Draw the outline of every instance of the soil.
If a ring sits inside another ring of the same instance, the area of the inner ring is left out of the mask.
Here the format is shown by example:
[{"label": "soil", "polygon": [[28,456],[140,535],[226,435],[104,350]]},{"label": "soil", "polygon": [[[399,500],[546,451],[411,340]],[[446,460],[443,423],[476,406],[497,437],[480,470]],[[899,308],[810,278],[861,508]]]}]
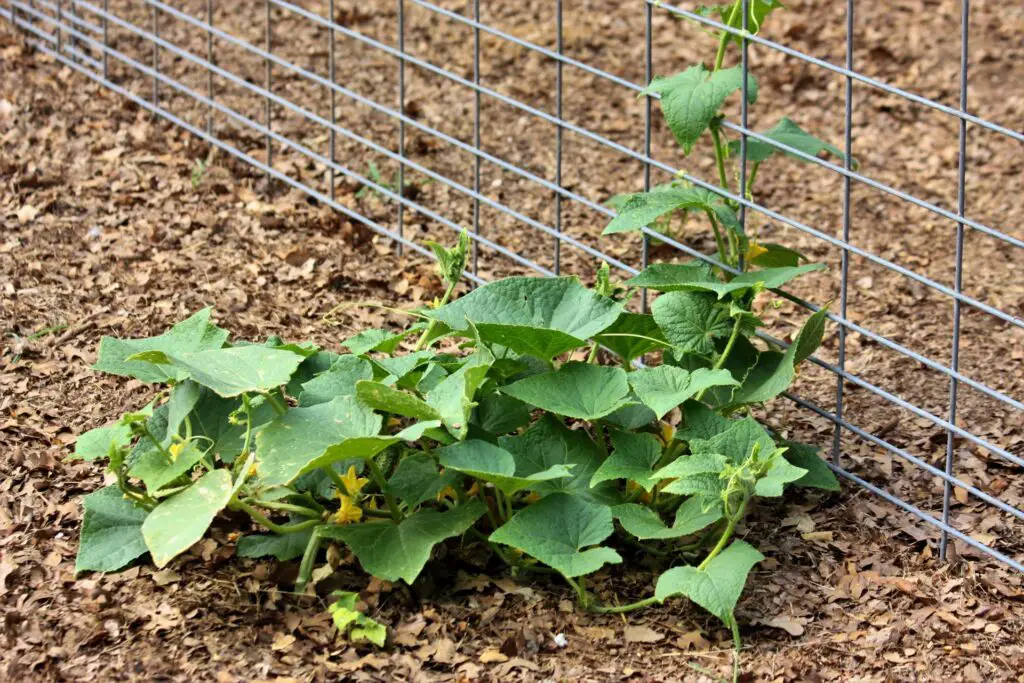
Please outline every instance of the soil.
[{"label": "soil", "polygon": [[[73,575],[81,497],[103,483],[98,467],[64,461],[76,436],[148,401],[151,387],[89,371],[100,336],[152,335],[207,304],[239,338],[310,339],[330,347],[359,327],[404,322],[364,307],[341,305],[374,300],[402,307],[427,302],[441,292],[430,263],[416,253],[397,254],[389,239],[221,153],[195,186],[190,176],[209,146],[36,51],[4,21],[0,26],[0,597],[6,643],[0,659],[0,680],[27,680],[712,680],[731,671],[730,635],[705,614],[682,602],[621,617],[581,615],[560,583],[509,577],[474,550],[451,547],[412,588],[369,580],[348,556],[311,598],[290,594],[295,565],[235,558],[230,519],[162,572],[144,564],[117,575]],[[1024,588],[1020,575],[958,542],[942,564],[933,527],[851,484],[835,497],[801,493],[754,510],[742,530],[770,558],[755,570],[739,608],[749,680],[1024,680]],[[951,210],[956,209],[957,125],[950,117],[858,84],[854,88],[854,150],[864,174]],[[870,76],[956,107],[960,10],[949,2],[858,3],[853,63]],[[952,301],[920,284],[857,257],[851,258],[849,318],[943,364],[951,358]],[[854,182],[851,197],[851,242],[949,287],[954,282],[955,223]],[[1014,130],[1024,130],[1023,49],[1024,9],[972,2],[970,111]],[[825,139],[842,140],[843,78],[776,53],[752,47],[751,63],[763,92],[750,121],[759,130],[785,114]],[[643,10],[633,3],[565,1],[565,54],[635,82],[643,81]],[[1018,142],[969,126],[967,216],[1024,239],[1024,160]],[[842,181],[817,166],[778,161],[762,170],[754,196],[760,204],[831,235],[842,234]],[[1024,333],[966,305],[962,309],[961,371],[1018,400],[1024,400]],[[643,149],[643,103],[625,88],[566,66],[564,118],[632,149]],[[849,371],[945,419],[948,378],[857,334],[847,336]],[[485,96],[482,100],[483,149],[540,176],[554,178],[554,126]],[[963,275],[964,292],[1014,316],[1024,316],[1022,250],[967,229]],[[941,469],[947,434],[933,423],[847,382],[845,418]],[[485,33],[481,38],[481,83],[553,114],[555,62]],[[562,185],[596,202],[641,187],[642,166],[622,154],[566,133]],[[843,435],[843,467],[935,514],[941,510],[942,481],[866,441]],[[845,46],[842,2],[821,8],[796,0],[766,26],[765,36],[841,65]],[[470,91],[410,65],[405,110],[419,122],[471,143],[473,98]],[[406,2],[407,50],[471,80],[472,31],[412,2]],[[352,646],[335,636],[321,597],[336,586],[359,591],[371,614],[391,626],[393,646],[380,652]],[[336,80],[363,96],[396,104],[396,60],[339,35]],[[957,424],[1000,447],[1024,456],[1022,413],[961,386]],[[1019,561],[1024,555],[1021,523],[957,488],[950,523]],[[749,227],[833,267],[796,285],[793,293],[821,303],[837,296],[839,251],[819,239],[750,212]],[[1024,493],[1021,470],[965,439],[954,441],[957,476],[1020,509]],[[668,73],[713,54],[714,43],[697,27],[654,9],[655,72]],[[274,53],[319,74],[327,74],[327,33],[299,15],[276,7]],[[552,194],[484,162],[481,193],[549,226],[555,222]],[[531,1],[482,7],[482,21],[521,38],[554,49],[553,3]],[[480,231],[497,243],[553,269],[552,238],[484,205]],[[464,185],[473,186],[473,157],[409,126],[407,148],[415,161]],[[606,218],[568,199],[561,204],[564,232],[638,267],[639,241],[599,239]],[[454,189],[409,171],[405,196],[459,224],[472,225],[473,201]],[[388,44],[395,43],[395,3],[337,1],[337,22]],[[765,416],[790,436],[828,448],[832,423],[779,399]],[[390,149],[398,139],[394,120],[339,98],[338,123]],[[214,24],[257,45],[263,41],[262,3],[218,3]],[[592,586],[607,601],[649,595],[653,573],[639,568],[601,572]],[[274,91],[324,117],[330,112],[326,89],[274,66]],[[339,176],[337,202],[392,228],[397,206]],[[275,106],[272,128],[326,155],[330,141],[324,128]],[[652,155],[703,178],[714,175],[704,153],[681,159],[655,108]],[[327,193],[326,168],[277,144],[273,167]],[[218,39],[217,63],[255,83],[264,83],[264,61]],[[794,392],[831,411],[836,379],[819,367],[803,370]],[[358,174],[373,160],[386,181],[396,169],[386,158],[339,135],[336,158]],[[262,122],[263,99],[218,77],[216,100]],[[264,136],[242,130],[221,114],[212,118],[219,137],[264,160]],[[449,240],[453,233],[428,216],[405,210],[405,236]],[[163,87],[160,102],[182,118],[203,128],[208,109]],[[163,16],[160,35],[201,56],[206,36]],[[205,93],[206,77],[185,60],[161,54],[161,69]],[[487,278],[529,269],[482,247],[478,272]],[[592,279],[595,259],[563,244],[560,269]],[[788,303],[770,312],[776,337],[791,334],[805,313]],[[122,28],[111,28],[114,47],[148,64],[150,49]],[[696,223],[674,225],[677,239],[708,252],[712,244]],[[147,27],[150,13],[138,3],[111,0],[112,12]],[[114,64],[112,79],[146,97],[151,83]],[[206,3],[192,0],[174,5],[202,18]],[[834,363],[839,343],[832,335],[819,355]],[[676,259],[674,250],[656,245],[652,259]],[[298,3],[321,14],[323,2]],[[440,4],[461,13],[465,2]]]}]

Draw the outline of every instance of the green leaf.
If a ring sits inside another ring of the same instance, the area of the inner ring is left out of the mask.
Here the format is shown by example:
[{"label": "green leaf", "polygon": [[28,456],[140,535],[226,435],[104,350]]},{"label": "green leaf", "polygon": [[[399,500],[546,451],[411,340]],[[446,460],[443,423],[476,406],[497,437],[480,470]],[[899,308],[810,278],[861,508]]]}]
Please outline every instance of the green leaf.
[{"label": "green leaf", "polygon": [[518,512],[504,525],[491,534],[489,541],[513,547],[533,557],[569,578],[592,573],[608,563],[617,564],[623,560],[615,550],[598,545],[613,533],[612,512],[607,506],[591,503],[566,494],[557,493],[550,495]]},{"label": "green leaf", "polygon": [[835,475],[822,458],[818,454],[819,449],[810,445],[788,441],[783,441],[780,445],[787,448],[783,455],[789,463],[807,471],[801,478],[793,482],[795,485],[832,491],[840,491],[840,485]]},{"label": "green leaf", "polygon": [[824,330],[827,323],[828,304],[810,316],[801,329],[793,345],[796,349],[793,358],[793,366],[798,365],[812,355],[820,345],[824,334]]},{"label": "green leaf", "polygon": [[[746,29],[755,36],[759,32],[765,18],[773,11],[777,9],[786,8],[779,0],[749,0],[747,4],[749,16]],[[736,3],[728,3],[710,6],[700,6],[696,9],[697,13],[703,16],[719,15],[721,22],[733,28],[743,29],[743,15],[742,6],[734,11]],[[731,33],[728,39],[740,46],[742,42],[741,36]]]},{"label": "green leaf", "polygon": [[128,500],[116,485],[111,485],[83,497],[84,514],[75,569],[76,573],[87,571],[114,572],[119,570],[148,551],[141,531],[143,523],[147,516],[147,511]]},{"label": "green leaf", "polygon": [[88,461],[108,457],[112,449],[126,448],[132,441],[132,433],[129,425],[118,422],[90,430],[82,434],[76,439],[74,451],[70,459],[80,459]]},{"label": "green leaf", "polygon": [[720,300],[729,294],[740,296],[751,290],[760,291],[779,288],[791,280],[803,274],[825,268],[824,264],[810,264],[794,267],[769,268],[741,273],[728,282],[722,281],[715,277],[709,268],[693,264],[655,264],[647,268],[631,280],[629,284],[659,291],[669,292],[680,291],[701,291],[714,292]]},{"label": "green leaf", "polygon": [[429,363],[434,357],[434,353],[429,349],[404,355],[384,358],[369,359],[383,377],[380,382],[389,385],[401,381],[411,374],[418,368]]},{"label": "green leaf", "polygon": [[493,393],[485,396],[480,400],[475,410],[472,422],[477,425],[484,431],[490,434],[498,435],[510,433],[529,423],[531,418],[530,409],[526,404],[519,400],[501,393]]},{"label": "green leaf", "polygon": [[167,354],[193,352],[209,349],[219,349],[227,340],[228,332],[208,322],[212,309],[206,308],[177,324],[161,335],[149,338],[122,340],[111,337],[102,337],[100,344],[97,361],[93,366],[94,370],[122,376],[132,377],[147,382],[161,382],[184,379],[188,373],[183,369],[141,360],[128,360],[131,356],[148,351],[155,351]]},{"label": "green leaf", "polygon": [[707,440],[697,439],[690,440],[690,449],[694,454],[711,453],[723,455],[735,464],[741,464],[749,458],[756,448],[759,455],[765,456],[775,450],[775,444],[768,432],[753,417],[747,417],[739,420],[732,420],[727,430],[716,434]]},{"label": "green leaf", "polygon": [[466,262],[470,242],[469,233],[463,229],[455,246],[449,249],[434,241],[426,240],[427,245],[433,251],[438,262],[438,272],[444,281],[453,285],[461,279]]},{"label": "green leaf", "polygon": [[646,433],[635,433],[611,430],[611,439],[614,450],[593,475],[590,483],[592,487],[604,481],[620,479],[630,480],[650,492],[657,480],[651,478],[654,466],[662,455],[662,445],[653,435]]},{"label": "green leaf", "polygon": [[778,449],[771,453],[768,470],[756,481],[755,488],[756,495],[764,497],[779,497],[783,495],[785,484],[795,482],[802,478],[808,471],[802,468],[792,465],[782,454],[783,449]]},{"label": "green leaf", "polygon": [[301,385],[301,390],[298,396],[301,406],[310,406],[327,402],[341,395],[348,395],[352,396],[356,394],[356,383],[360,380],[370,380],[373,376],[373,368],[368,361],[353,355],[342,355],[327,370]]},{"label": "green leaf", "polygon": [[631,503],[616,506],[612,508],[613,515],[626,531],[640,540],[665,539],[679,538],[693,534],[718,521],[723,518],[721,505],[713,505],[710,510],[705,511],[700,498],[694,497],[688,499],[677,508],[675,520],[671,527],[666,526],[658,514],[647,506]]},{"label": "green leaf", "polygon": [[529,377],[501,388],[502,392],[529,404],[558,415],[587,420],[596,420],[610,413],[626,404],[629,391],[626,372],[620,368],[576,362],[567,362],[554,371]]},{"label": "green leaf", "polygon": [[438,450],[439,462],[444,467],[493,484],[506,495],[510,495],[520,490],[534,487],[539,482],[564,478],[571,476],[570,470],[563,464],[557,464],[545,470],[523,474],[517,473],[517,463],[513,454],[499,447],[481,440],[470,439]]},{"label": "green leaf", "polygon": [[631,363],[634,359],[652,351],[670,346],[664,338],[663,334],[651,315],[628,312],[624,312],[612,325],[603,332],[595,337],[596,341],[620,357],[624,365]]},{"label": "green leaf", "polygon": [[621,497],[612,483],[602,483],[595,487],[590,486],[591,479],[603,460],[603,453],[583,430],[571,430],[550,414],[545,414],[521,435],[499,437],[497,445],[513,454],[516,459],[516,475],[527,477],[559,465],[569,468],[571,477],[539,482],[531,488],[542,495],[560,491],[588,501],[612,505],[621,501]]},{"label": "green leaf", "polygon": [[468,433],[470,416],[476,404],[473,400],[477,391],[486,378],[487,373],[494,358],[487,349],[480,349],[468,359],[465,364],[440,382],[426,397],[427,404],[435,410],[449,432],[458,439],[464,439]]},{"label": "green leaf", "polygon": [[186,490],[167,499],[151,511],[141,527],[143,537],[157,567],[164,567],[169,561],[201,539],[217,513],[226,506],[232,494],[232,482],[230,472],[225,469],[219,469],[207,473]]},{"label": "green leaf", "polygon": [[360,332],[342,342],[341,346],[346,348],[353,354],[358,356],[374,351],[378,351],[389,354],[394,353],[402,341],[410,334],[411,330],[396,331],[376,328],[372,328]]},{"label": "green leaf", "polygon": [[170,460],[160,450],[153,449],[141,454],[139,458],[134,461],[129,471],[130,475],[143,481],[149,494],[153,495],[168,484],[172,482],[191,470],[203,457],[204,451],[195,440],[183,445],[183,449],[175,456],[169,451]]},{"label": "green leaf", "polygon": [[749,261],[753,265],[765,268],[788,267],[795,267],[808,260],[801,252],[775,243],[762,243],[758,242],[759,252]]},{"label": "green leaf", "polygon": [[262,486],[288,485],[297,477],[305,472],[349,458],[368,458],[400,440],[399,436],[378,436],[383,420],[351,396],[340,396],[332,401],[308,407],[292,408],[263,427],[256,438],[257,470]]},{"label": "green leaf", "polygon": [[[230,416],[242,407],[242,400],[235,398],[224,398],[205,388],[189,419],[192,425],[194,438],[205,437],[203,447],[217,460],[230,464],[241,453],[244,446],[246,427],[244,413],[236,425],[231,423]],[[257,433],[259,427],[266,424],[276,416],[276,412],[271,404],[259,397],[250,401],[253,434]],[[253,449],[252,441],[248,448]]]},{"label": "green leaf", "polygon": [[593,293],[574,278],[549,278],[509,277],[488,284],[440,308],[425,313],[429,316],[442,322],[455,331],[466,332],[474,322],[483,342],[500,344],[517,352],[547,359],[585,344],[585,340],[603,331],[617,319],[625,304]]},{"label": "green leaf", "polygon": [[387,483],[388,490],[404,502],[412,509],[425,502],[433,500],[447,487],[456,485],[461,477],[454,471],[440,472],[433,458],[425,453],[417,453],[404,457]]},{"label": "green leaf", "polygon": [[145,352],[132,357],[153,360],[164,360],[183,370],[195,382],[210,389],[219,395],[226,398],[237,396],[243,393],[266,393],[286,384],[303,360],[302,356],[289,350],[272,348],[260,345],[247,345],[184,353]]},{"label": "green leaf", "polygon": [[352,642],[366,640],[379,647],[385,647],[387,635],[387,630],[385,626],[368,617],[356,609],[358,594],[352,592],[336,591],[330,595],[337,599],[327,607],[336,628]]},{"label": "green leaf", "polygon": [[643,368],[629,374],[629,384],[642,402],[653,410],[658,419],[688,399],[713,386],[739,385],[728,371],[723,369],[716,370],[700,369],[690,372],[680,368],[668,365]]},{"label": "green leaf", "polygon": [[672,188],[663,190],[627,195],[617,214],[601,234],[606,235],[639,230],[649,225],[662,215],[678,210],[705,209],[704,195],[693,188]]},{"label": "green leaf", "polygon": [[[800,152],[815,157],[822,152],[826,152],[842,160],[846,156],[842,150],[806,132],[790,119],[783,117],[779,122],[761,134],[773,141],[793,148]],[[782,150],[764,141],[748,138],[746,147],[748,162],[755,163],[763,162],[777,152],[782,153],[803,162],[808,161],[790,152]],[[739,141],[730,141],[729,146],[730,154],[739,156],[740,150]],[[852,163],[853,169],[859,165],[854,159]]]},{"label": "green leaf", "polygon": [[729,461],[727,456],[710,451],[680,456],[652,474],[651,478],[657,481],[664,479],[687,478],[695,476],[708,474],[717,475],[724,470]]},{"label": "green leaf", "polygon": [[603,423],[622,430],[631,431],[649,425],[658,419],[652,410],[637,400],[631,395],[629,399],[630,402],[602,418]]},{"label": "green leaf", "polygon": [[680,441],[689,442],[695,439],[710,439],[716,435],[729,429],[735,421],[720,415],[706,406],[699,402],[690,400],[683,405],[684,421],[685,426],[680,428],[675,435],[675,439]]},{"label": "green leaf", "polygon": [[745,585],[747,576],[754,565],[764,559],[763,555],[744,541],[738,540],[712,559],[703,570],[688,566],[671,568],[661,575],[656,583],[655,596],[661,603],[671,597],[681,595],[688,598],[728,624],[733,623],[733,612]]},{"label": "green leaf", "polygon": [[448,512],[441,512],[431,509],[422,509],[407,517],[398,526],[388,521],[338,526],[323,527],[322,536],[342,541],[350,547],[365,571],[378,578],[389,581],[402,579],[411,584],[422,570],[429,558],[433,546],[446,539],[464,533],[485,511],[484,503],[475,500],[458,506]]},{"label": "green leaf", "polygon": [[[643,94],[655,93],[661,96],[661,107],[666,120],[678,143],[682,148],[685,155],[689,155],[693,146],[708,127],[728,97],[742,88],[743,71],[740,66],[709,72],[701,63],[669,77],[655,77]],[[748,102],[752,103],[756,101],[758,90],[756,80],[748,74]]]},{"label": "green leaf", "polygon": [[661,328],[666,338],[683,352],[709,355],[715,351],[714,339],[727,337],[731,334],[733,323],[725,306],[717,304],[715,295],[703,292],[691,292],[679,291],[666,293],[656,299],[652,307],[654,318]]},{"label": "green leaf", "polygon": [[377,382],[362,380],[356,383],[356,395],[359,401],[369,407],[383,412],[406,416],[422,420],[437,420],[441,418],[436,410],[424,401],[410,393],[399,390]]},{"label": "green leaf", "polygon": [[240,557],[253,558],[272,556],[282,562],[286,562],[302,556],[312,533],[312,529],[284,534],[250,534],[239,539],[236,548],[236,555]]}]

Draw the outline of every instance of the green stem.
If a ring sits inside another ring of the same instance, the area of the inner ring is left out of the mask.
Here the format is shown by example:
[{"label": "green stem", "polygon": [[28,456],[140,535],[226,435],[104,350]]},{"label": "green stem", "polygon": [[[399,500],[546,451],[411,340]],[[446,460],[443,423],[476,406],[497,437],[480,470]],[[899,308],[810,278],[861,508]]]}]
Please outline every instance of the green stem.
[{"label": "green stem", "polygon": [[141,423],[141,429],[143,433],[148,439],[163,456],[167,464],[172,464],[173,460],[168,452],[156,438],[145,423]]},{"label": "green stem", "polygon": [[282,404],[271,392],[266,392],[268,393],[263,394],[268,402],[273,408],[278,415],[282,415],[286,412],[286,408]]},{"label": "green stem", "polygon": [[[431,319],[418,340],[413,350],[414,352],[422,350],[434,329],[437,321],[435,319]],[[440,308],[448,302],[458,283],[457,279],[456,281],[450,282],[442,298],[436,308]]]},{"label": "green stem", "polygon": [[725,263],[729,263],[730,259],[718,222],[711,210],[708,210],[706,213],[713,229],[720,260]]},{"label": "green stem", "polygon": [[250,399],[247,394],[244,393],[240,396],[242,397],[243,407],[246,414],[246,430],[244,439],[243,448],[239,457],[241,457],[248,452],[251,440],[252,428],[252,423]]},{"label": "green stem", "polygon": [[603,432],[603,427],[598,421],[593,424],[593,430],[597,443],[606,459],[609,455],[609,452]]},{"label": "green stem", "polygon": [[733,348],[740,333],[742,321],[742,316],[737,316],[734,323],[730,336],[722,353],[716,361],[712,369],[717,370],[723,367]]},{"label": "green stem", "polygon": [[261,501],[250,498],[243,501],[247,504],[274,510],[293,513],[313,519],[320,519],[322,513],[306,507],[277,501]]},{"label": "green stem", "polygon": [[231,507],[242,510],[248,514],[254,521],[275,533],[281,534],[296,533],[318,526],[320,523],[319,519],[314,519],[287,525],[281,525],[272,521],[264,515],[257,509],[243,501],[237,500],[229,506]]},{"label": "green stem", "polygon": [[320,535],[321,527],[317,526],[312,532],[303,555],[300,565],[298,577],[295,586],[296,592],[300,594],[305,593],[306,587],[310,581],[317,553],[321,542]]},{"label": "green stem", "polygon": [[[722,66],[727,48],[732,36],[729,32],[723,31],[720,36],[714,64],[713,71],[719,70]],[[723,23],[728,26],[731,26],[737,12],[742,11],[742,0],[736,0],[728,17],[723,16]]]},{"label": "green stem", "polygon": [[727,524],[715,546],[705,558],[698,567],[698,571],[705,569],[710,562],[724,549],[731,538],[734,532],[737,523],[742,518],[750,498],[746,497],[737,510],[736,513],[728,518]]},{"label": "green stem", "polygon": [[337,490],[339,495],[347,495],[347,489],[341,477],[332,465],[327,465],[321,468],[321,469],[331,480]]},{"label": "green stem", "polygon": [[713,121],[709,129],[713,140],[716,165],[718,170],[720,185],[724,190],[729,191],[729,186],[728,177],[725,165],[726,154],[726,150],[721,138],[721,134],[717,122]]},{"label": "green stem", "polygon": [[635,602],[621,605],[609,606],[605,606],[593,604],[586,606],[588,610],[596,613],[605,614],[618,614],[630,612],[657,604],[658,601],[656,597],[652,596]]},{"label": "green stem", "polygon": [[386,511],[367,507],[362,507],[362,515],[369,517],[387,519],[392,519],[392,515],[390,511]]},{"label": "green stem", "polygon": [[746,186],[746,191],[747,195],[746,199],[750,200],[752,197],[753,190],[760,164],[760,162],[753,162]]},{"label": "green stem", "polygon": [[597,355],[599,346],[596,340],[592,342],[592,344],[586,362],[590,364],[597,364]]},{"label": "green stem", "polygon": [[742,642],[737,621],[733,614],[730,619],[730,624],[734,645],[733,670],[733,683],[738,683],[740,672],[740,655],[742,646]]},{"label": "green stem", "polygon": [[384,494],[385,500],[393,518],[397,522],[402,521],[402,515],[396,501],[391,493],[387,489],[387,482],[375,458],[366,458],[372,475],[380,490]]}]

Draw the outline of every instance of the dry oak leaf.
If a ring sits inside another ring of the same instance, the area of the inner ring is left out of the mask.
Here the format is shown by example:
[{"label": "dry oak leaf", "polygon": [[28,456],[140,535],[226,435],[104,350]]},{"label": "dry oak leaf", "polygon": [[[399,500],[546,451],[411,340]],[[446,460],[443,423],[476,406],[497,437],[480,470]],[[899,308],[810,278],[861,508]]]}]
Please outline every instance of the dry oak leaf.
[{"label": "dry oak leaf", "polygon": [[624,629],[623,635],[626,643],[655,643],[665,638],[664,634],[658,632],[646,626],[629,626]]}]

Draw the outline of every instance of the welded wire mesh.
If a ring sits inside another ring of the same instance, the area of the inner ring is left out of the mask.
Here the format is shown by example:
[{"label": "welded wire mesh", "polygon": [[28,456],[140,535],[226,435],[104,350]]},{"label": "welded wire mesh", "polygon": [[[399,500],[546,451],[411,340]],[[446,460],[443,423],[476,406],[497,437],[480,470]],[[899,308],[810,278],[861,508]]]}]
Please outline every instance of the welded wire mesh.
[{"label": "welded wire mesh", "polygon": [[[1020,382],[1024,323],[1020,301],[965,287],[967,237],[982,239],[1005,260],[1009,284],[1018,287],[1024,239],[1013,205],[995,220],[968,213],[968,132],[1019,154],[1024,132],[968,111],[971,9],[968,0],[958,5],[958,31],[942,38],[960,44],[955,103],[943,103],[856,70],[858,1],[850,0],[826,16],[846,24],[841,64],[722,23],[678,4],[635,0],[619,13],[627,40],[574,56],[566,46],[590,40],[573,29],[592,3],[548,0],[512,4],[397,0],[344,4],[339,0],[187,0],[3,0],[0,14],[43,53],[258,170],[272,184],[295,189],[416,253],[431,256],[421,241],[470,227],[474,244],[467,277],[477,284],[504,273],[587,274],[601,258],[625,276],[656,260],[696,257],[726,270],[691,233],[647,229],[637,241],[600,239],[600,229],[616,213],[605,203],[611,194],[651,188],[656,178],[680,177],[736,202],[742,223],[763,222],[766,234],[792,238],[834,266],[827,277],[801,290],[778,293],[789,307],[777,315],[781,322],[832,297],[833,333],[787,398],[797,410],[780,416],[802,438],[830,446],[833,471],[896,505],[938,531],[943,558],[951,539],[1024,572],[1024,474],[1024,394]],[[740,144],[736,192],[719,188],[699,166],[672,154],[657,113],[656,97],[642,92],[653,76],[687,67],[659,36],[710,31],[728,31],[740,39],[738,63],[747,71],[755,51],[762,61],[787,59],[839,81],[829,110],[845,156],[840,164],[780,144],[753,129],[745,84],[735,117],[723,123]],[[877,178],[869,164],[854,167],[857,105],[879,96],[953,123],[954,202],[899,182]],[[747,141],[765,142],[807,163],[805,175],[835,192],[818,216],[786,200],[752,194],[747,185]],[[948,262],[937,266],[857,237],[862,230],[912,230],[859,218],[867,191],[879,207],[901,206],[948,245]],[[851,309],[851,299],[873,279],[887,278],[914,300],[884,325]],[[961,364],[967,322],[972,332],[970,348],[988,349],[1003,362]],[[880,372],[850,365],[868,348],[891,359]],[[529,31],[507,17],[529,12]],[[889,410],[906,429],[874,417]],[[995,518],[978,533],[978,518],[991,513]],[[788,342],[762,333],[761,337],[784,348]],[[1019,177],[1007,196],[1023,195]],[[370,187],[376,201],[357,200]],[[996,475],[976,477],[979,467]]]}]

